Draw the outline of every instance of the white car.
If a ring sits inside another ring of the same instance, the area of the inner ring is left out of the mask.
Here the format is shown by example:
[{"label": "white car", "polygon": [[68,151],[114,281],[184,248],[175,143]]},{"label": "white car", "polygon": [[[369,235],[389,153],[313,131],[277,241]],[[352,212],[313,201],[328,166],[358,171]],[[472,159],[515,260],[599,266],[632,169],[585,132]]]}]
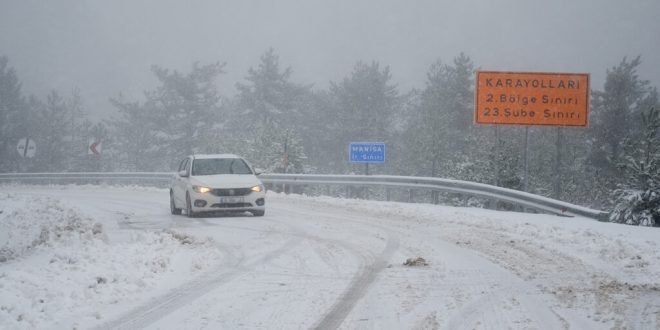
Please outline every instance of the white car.
[{"label": "white car", "polygon": [[243,212],[247,211],[256,216],[263,216],[265,212],[265,187],[257,177],[258,173],[241,157],[229,154],[215,154],[213,155],[191,155],[182,160],[172,182],[170,189],[170,206],[172,214],[181,214],[183,209],[190,218],[201,212],[216,212],[220,211]]}]

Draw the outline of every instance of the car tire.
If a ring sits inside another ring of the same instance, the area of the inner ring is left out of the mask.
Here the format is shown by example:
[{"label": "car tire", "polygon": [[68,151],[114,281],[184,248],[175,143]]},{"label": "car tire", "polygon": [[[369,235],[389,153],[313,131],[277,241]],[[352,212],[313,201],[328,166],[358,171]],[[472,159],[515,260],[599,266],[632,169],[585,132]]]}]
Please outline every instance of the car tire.
[{"label": "car tire", "polygon": [[186,213],[189,218],[195,217],[195,214],[192,209],[192,205],[189,194],[187,192],[186,195]]},{"label": "car tire", "polygon": [[171,214],[176,215],[181,215],[182,211],[182,209],[180,208],[176,208],[176,207],[173,196],[173,192],[171,190],[170,193],[170,204]]},{"label": "car tire", "polygon": [[265,210],[254,210],[249,212],[252,213],[253,216],[257,217],[264,216],[265,214]]}]

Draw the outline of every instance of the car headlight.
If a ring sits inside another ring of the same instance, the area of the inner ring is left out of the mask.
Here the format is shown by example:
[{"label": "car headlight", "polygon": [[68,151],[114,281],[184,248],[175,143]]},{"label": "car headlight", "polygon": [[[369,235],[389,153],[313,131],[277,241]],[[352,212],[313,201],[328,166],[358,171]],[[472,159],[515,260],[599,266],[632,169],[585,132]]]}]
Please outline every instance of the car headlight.
[{"label": "car headlight", "polygon": [[193,185],[193,190],[198,193],[206,193],[211,191],[211,188],[203,186],[199,186]]},{"label": "car headlight", "polygon": [[258,185],[254,186],[250,189],[254,192],[260,192],[264,190],[264,187],[261,185]]}]

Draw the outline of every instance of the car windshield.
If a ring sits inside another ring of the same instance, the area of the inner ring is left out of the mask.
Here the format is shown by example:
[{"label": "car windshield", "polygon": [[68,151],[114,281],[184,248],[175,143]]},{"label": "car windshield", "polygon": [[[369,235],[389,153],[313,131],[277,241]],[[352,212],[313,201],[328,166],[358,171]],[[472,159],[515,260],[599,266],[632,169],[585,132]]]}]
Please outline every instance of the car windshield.
[{"label": "car windshield", "polygon": [[192,172],[193,176],[213,175],[222,174],[253,174],[250,168],[242,159],[234,158],[216,158],[214,159],[196,159],[193,161]]}]

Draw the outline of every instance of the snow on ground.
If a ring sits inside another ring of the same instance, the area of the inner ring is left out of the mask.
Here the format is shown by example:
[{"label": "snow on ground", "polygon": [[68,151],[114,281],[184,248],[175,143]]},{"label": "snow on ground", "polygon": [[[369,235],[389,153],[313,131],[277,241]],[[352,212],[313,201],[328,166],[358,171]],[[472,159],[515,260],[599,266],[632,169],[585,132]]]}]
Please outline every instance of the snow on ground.
[{"label": "snow on ground", "polygon": [[[657,228],[625,226],[586,219],[418,204],[395,203],[268,193],[266,217],[234,216],[189,218],[169,214],[167,192],[164,188],[89,186],[0,186],[0,329],[54,328],[195,329],[241,328],[296,329],[312,328],[371,329],[657,329],[660,324],[660,233]],[[424,258],[424,262],[404,266],[408,258]]]},{"label": "snow on ground", "polygon": [[92,321],[113,316],[116,310],[121,310],[168,286],[180,284],[213,265],[220,257],[212,242],[191,237],[171,231],[135,231],[120,242],[116,242],[107,235],[104,228],[106,224],[97,221],[92,214],[84,214],[52,197],[33,196],[2,193],[0,197],[0,285],[0,329],[84,328]]},{"label": "snow on ground", "polygon": [[[609,274],[632,284],[646,283],[651,280],[660,282],[660,232],[659,228],[642,227],[600,222],[590,219],[578,217],[560,217],[552,215],[533,214],[514,212],[494,211],[477,208],[463,208],[438,205],[395,203],[342,199],[323,197],[302,197],[295,195],[285,197],[291,200],[310,201],[388,218],[397,217],[423,224],[459,225],[463,228],[494,233],[504,233],[517,240],[526,240],[531,243],[574,256],[589,264],[607,269]],[[465,232],[456,237],[466,236]],[[468,243],[457,241],[457,244]]]},{"label": "snow on ground", "polygon": [[[585,329],[614,328],[657,329],[660,325],[660,231],[656,228],[640,227],[598,222],[592,219],[560,217],[552,215],[531,214],[423,204],[412,204],[340,199],[324,197],[303,197],[291,195],[285,197],[287,202],[299,205],[307,204],[319,210],[323,206],[378,218],[372,222],[393,226],[409,239],[402,241],[402,249],[427,257],[431,264],[440,265],[435,276],[422,271],[418,276],[433,276],[430,279],[409,278],[402,282],[400,269],[386,269],[377,287],[385,287],[398,294],[373,289],[372,305],[404,297],[417,302],[415,308],[405,304],[396,305],[392,310],[418,309],[413,319],[403,324],[416,324],[421,328],[499,328],[488,322],[503,322],[500,326],[515,324],[520,328],[556,328],[549,323],[538,322],[544,316],[541,310],[532,311],[533,316],[539,319],[532,324],[527,316],[516,315],[516,309],[520,309],[520,304],[541,305],[547,304],[560,321],[557,327]],[[452,273],[441,268],[452,268],[447,256],[454,247],[431,242],[436,238],[460,248],[475,252],[511,273],[500,278],[496,269]],[[374,308],[368,304],[356,309],[351,324],[360,324]],[[423,297],[447,295],[447,291],[460,291],[454,298],[444,302],[437,297],[425,303]],[[484,301],[499,305],[508,312],[482,311]],[[466,290],[448,289],[436,289],[448,282],[454,287],[462,286]],[[458,275],[469,280],[447,277],[446,274]],[[515,275],[524,281],[511,281],[511,275]],[[470,304],[460,305],[471,299],[479,308]],[[427,317],[420,321],[413,320],[426,313]],[[444,312],[438,312],[438,304],[443,305]]]}]

